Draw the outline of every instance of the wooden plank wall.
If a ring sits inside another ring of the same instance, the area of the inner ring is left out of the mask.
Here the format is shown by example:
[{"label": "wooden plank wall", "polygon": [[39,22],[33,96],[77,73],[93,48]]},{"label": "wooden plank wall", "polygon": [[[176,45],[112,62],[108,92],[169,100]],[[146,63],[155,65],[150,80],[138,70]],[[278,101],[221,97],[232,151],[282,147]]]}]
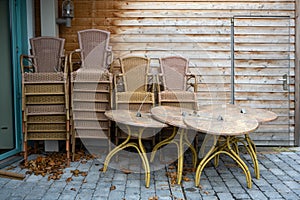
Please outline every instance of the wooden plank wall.
[{"label": "wooden plank wall", "polygon": [[[77,31],[90,28],[96,28],[111,31],[111,43],[115,58],[130,54],[142,55],[155,59],[151,62],[154,70],[157,65],[157,58],[170,55],[178,55],[189,58],[191,71],[199,75],[199,105],[203,104],[221,102],[226,103],[230,102],[231,46],[231,17],[238,15],[246,15],[291,16],[290,23],[291,36],[289,41],[291,49],[287,49],[282,45],[276,46],[283,40],[280,32],[276,27],[283,26],[274,19],[247,21],[254,28],[248,31],[257,33],[266,25],[271,27],[269,34],[256,35],[247,44],[246,50],[240,45],[240,51],[249,51],[243,55],[245,60],[250,60],[237,70],[238,75],[236,77],[238,93],[237,103],[257,108],[266,108],[276,112],[280,115],[277,121],[264,125],[263,130],[259,130],[253,136],[257,144],[290,146],[294,144],[294,77],[295,9],[295,0],[213,0],[209,1],[201,0],[134,0],[130,1],[118,0],[74,0],[75,16],[72,22],[72,28],[60,27],[60,37],[66,38],[66,47],[67,53],[78,48],[77,37]],[[281,90],[279,84],[274,82],[274,77],[282,76],[282,70],[287,65],[278,59],[282,53],[291,50],[290,81],[290,93]],[[273,46],[265,45],[265,40],[273,38]],[[253,52],[261,56],[258,60],[252,58]],[[271,86],[272,90],[264,91],[265,85]],[[257,48],[250,52],[251,46]],[[270,95],[273,91],[278,95]],[[271,62],[273,58],[277,62]]]}]

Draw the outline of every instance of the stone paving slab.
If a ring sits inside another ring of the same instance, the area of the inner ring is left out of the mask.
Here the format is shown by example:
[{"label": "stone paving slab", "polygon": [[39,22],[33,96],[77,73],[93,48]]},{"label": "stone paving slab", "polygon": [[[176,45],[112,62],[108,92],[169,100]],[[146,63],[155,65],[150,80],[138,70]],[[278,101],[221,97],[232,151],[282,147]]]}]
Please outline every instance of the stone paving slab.
[{"label": "stone paving slab", "polygon": [[[211,163],[205,168],[201,176],[201,187],[194,187],[194,172],[185,172],[183,177],[185,178],[181,185],[174,184],[172,177],[166,175],[177,169],[166,164],[162,169],[151,172],[151,180],[149,188],[145,188],[145,175],[142,173],[124,173],[124,171],[110,168],[105,173],[101,171],[103,164],[97,160],[90,160],[85,163],[73,162],[70,168],[65,169],[63,176],[60,180],[52,180],[48,181],[46,176],[27,175],[23,181],[4,178],[0,178],[0,199],[3,200],[49,200],[57,199],[60,200],[69,199],[84,200],[94,199],[105,200],[148,200],[156,196],[160,200],[178,200],[182,199],[189,200],[209,200],[252,199],[256,200],[269,199],[275,200],[284,199],[300,199],[300,149],[296,148],[289,152],[258,152],[258,157],[261,175],[258,181],[254,176],[253,165],[249,156],[242,154],[241,156],[250,169],[253,185],[252,189],[248,189],[243,171],[228,157],[222,155],[218,168]],[[74,177],[70,170],[79,169],[87,172],[87,177]],[[25,173],[27,169],[20,169],[18,161],[7,167],[15,166],[11,171],[21,173]],[[185,159],[187,168],[190,165],[191,155],[187,153]],[[138,167],[139,159],[132,161]],[[72,181],[68,182],[65,180],[69,177],[73,177]]]}]

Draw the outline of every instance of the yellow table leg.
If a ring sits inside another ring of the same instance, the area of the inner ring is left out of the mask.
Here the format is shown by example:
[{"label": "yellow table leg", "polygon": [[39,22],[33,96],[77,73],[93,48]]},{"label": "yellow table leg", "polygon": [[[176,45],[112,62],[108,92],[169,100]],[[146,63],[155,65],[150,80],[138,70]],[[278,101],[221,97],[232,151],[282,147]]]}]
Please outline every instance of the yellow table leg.
[{"label": "yellow table leg", "polygon": [[104,163],[103,172],[106,172],[108,165],[111,159],[115,154],[124,149],[128,147],[133,147],[136,149],[140,156],[142,160],[143,165],[145,170],[145,186],[148,187],[149,187],[150,183],[150,168],[148,160],[145,149],[142,143],[142,134],[144,130],[145,129],[140,129],[138,135],[138,144],[137,144],[133,142],[129,142],[130,138],[132,134],[131,130],[129,126],[126,126],[128,130],[128,136],[125,141],[116,147],[107,155]]},{"label": "yellow table leg", "polygon": [[187,131],[186,129],[186,133],[184,135],[184,144],[188,146],[192,152],[193,158],[193,168],[196,168],[197,162],[198,157],[196,149],[194,147],[189,141],[187,137],[188,132],[187,134],[188,129]]},{"label": "yellow table leg", "polygon": [[227,155],[233,159],[241,168],[244,171],[246,178],[248,188],[252,188],[252,182],[249,169],[242,159],[239,156],[231,147],[233,141],[235,141],[235,137],[233,137],[227,136],[226,139],[225,144],[216,144],[221,141],[220,140],[219,141],[215,135],[214,138],[214,142],[212,147],[206,155],[201,161],[198,166],[196,171],[195,184],[195,185],[199,187],[201,174],[204,168],[209,161],[222,153]]},{"label": "yellow table leg", "polygon": [[147,188],[150,186],[150,167],[146,152],[146,151],[142,142],[142,136],[144,129],[140,128],[139,130],[139,134],[138,141],[139,147],[141,151],[141,155],[144,159],[145,175],[145,184]]},{"label": "yellow table leg", "polygon": [[168,144],[173,140],[175,136],[177,131],[176,126],[175,128],[174,126],[173,131],[170,137],[167,138],[155,145],[152,151],[150,159],[150,162],[153,162],[155,155],[158,149],[163,146]]},{"label": "yellow table leg", "polygon": [[250,151],[249,152],[250,155],[252,159],[254,167],[254,171],[257,179],[260,179],[260,173],[258,161],[257,157],[255,144],[253,142],[250,138],[248,134],[246,134],[245,137],[247,143]]}]

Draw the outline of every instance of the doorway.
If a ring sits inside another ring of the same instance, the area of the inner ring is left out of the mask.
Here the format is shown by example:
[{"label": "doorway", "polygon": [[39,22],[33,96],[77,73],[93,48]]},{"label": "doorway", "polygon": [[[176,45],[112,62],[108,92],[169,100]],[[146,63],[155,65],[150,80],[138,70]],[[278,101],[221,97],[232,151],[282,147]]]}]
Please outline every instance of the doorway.
[{"label": "doorway", "polygon": [[2,31],[0,33],[0,40],[2,52],[0,55],[1,64],[0,68],[1,68],[0,78],[1,82],[0,87],[0,94],[1,98],[0,109],[0,154],[5,153],[15,148],[14,139],[15,141],[14,132],[14,123],[13,117],[14,109],[13,105],[14,99],[13,99],[12,68],[13,70],[12,63],[11,47],[10,26],[9,1],[0,1],[0,14]]}]

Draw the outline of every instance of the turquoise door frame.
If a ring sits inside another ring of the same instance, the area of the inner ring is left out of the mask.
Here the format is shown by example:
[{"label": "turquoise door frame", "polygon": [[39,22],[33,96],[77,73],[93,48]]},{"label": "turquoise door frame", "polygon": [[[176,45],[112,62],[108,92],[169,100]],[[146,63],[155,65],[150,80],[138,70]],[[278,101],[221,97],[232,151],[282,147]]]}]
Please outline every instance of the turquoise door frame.
[{"label": "turquoise door frame", "polygon": [[21,99],[21,81],[20,64],[19,59],[21,54],[27,52],[27,38],[26,5],[26,1],[22,0],[7,0],[9,3],[10,23],[11,45],[11,54],[12,72],[13,92],[14,106],[13,104],[14,110],[14,114],[13,121],[14,119],[15,148],[7,152],[0,155],[0,161],[8,157],[16,154],[22,151],[22,122]]}]

